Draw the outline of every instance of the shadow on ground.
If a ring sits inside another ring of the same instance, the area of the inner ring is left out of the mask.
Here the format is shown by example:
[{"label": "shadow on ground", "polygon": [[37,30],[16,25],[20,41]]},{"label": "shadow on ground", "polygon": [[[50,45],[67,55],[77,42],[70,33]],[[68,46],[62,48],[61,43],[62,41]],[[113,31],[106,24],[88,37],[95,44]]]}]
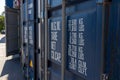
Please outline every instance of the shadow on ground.
[{"label": "shadow on ground", "polygon": [[4,65],[4,67],[1,74],[0,73],[0,77],[2,77],[6,75],[8,75],[7,78],[7,80],[24,80],[22,74],[21,68],[20,65],[20,61],[19,60],[21,59],[17,58],[13,58],[15,59],[7,60],[6,61]]},{"label": "shadow on ground", "polygon": [[6,40],[5,36],[0,39],[0,43],[5,43],[5,38]]}]

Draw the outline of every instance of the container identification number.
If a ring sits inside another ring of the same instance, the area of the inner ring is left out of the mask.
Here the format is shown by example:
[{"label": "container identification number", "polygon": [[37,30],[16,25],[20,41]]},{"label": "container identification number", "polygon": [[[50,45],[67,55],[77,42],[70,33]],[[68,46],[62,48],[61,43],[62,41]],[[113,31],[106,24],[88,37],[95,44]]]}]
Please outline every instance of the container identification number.
[{"label": "container identification number", "polygon": [[[61,61],[61,53],[62,52],[58,51],[57,46],[61,46],[56,44],[59,43],[58,36],[58,32],[59,34],[61,30],[60,27],[60,21],[54,21],[56,22],[51,22],[51,44],[50,42],[51,46],[51,59],[52,59],[60,63]],[[60,36],[59,35],[59,37],[60,37]]]},{"label": "container identification number", "polygon": [[70,69],[74,70],[78,72],[83,75],[87,76],[87,64],[85,60],[84,49],[85,41],[84,36],[84,32],[85,30],[84,19],[82,18],[77,19],[79,20],[75,19],[68,20],[68,31],[69,35],[68,50],[68,54],[69,58],[68,63],[69,61],[69,67],[68,65],[69,69]]}]

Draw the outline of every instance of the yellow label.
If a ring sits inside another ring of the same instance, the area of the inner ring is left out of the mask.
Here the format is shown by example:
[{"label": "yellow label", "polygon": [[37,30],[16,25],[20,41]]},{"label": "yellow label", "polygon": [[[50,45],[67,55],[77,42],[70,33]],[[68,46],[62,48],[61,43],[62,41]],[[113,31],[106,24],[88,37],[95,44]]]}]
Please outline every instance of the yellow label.
[{"label": "yellow label", "polygon": [[33,67],[33,63],[31,59],[30,63],[30,67],[34,68]]}]

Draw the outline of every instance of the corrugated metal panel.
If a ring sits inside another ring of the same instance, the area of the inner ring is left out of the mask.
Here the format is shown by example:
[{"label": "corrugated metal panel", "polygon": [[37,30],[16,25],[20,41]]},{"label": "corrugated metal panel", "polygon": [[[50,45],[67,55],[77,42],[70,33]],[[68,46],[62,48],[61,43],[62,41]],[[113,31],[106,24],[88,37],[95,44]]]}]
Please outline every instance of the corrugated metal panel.
[{"label": "corrugated metal panel", "polygon": [[34,79],[34,73],[35,69],[34,71],[35,67],[35,62],[34,64],[35,60],[35,52],[34,48],[35,50],[34,45],[35,45],[34,42],[34,22],[29,22],[28,25],[29,29],[29,33],[28,31],[29,35],[28,33],[29,37],[29,41],[28,39],[29,43],[28,47],[29,53],[29,66],[30,66],[29,70],[30,70],[29,72],[30,76],[29,74],[30,78],[30,79]]},{"label": "corrugated metal panel", "polygon": [[62,1],[63,0],[48,0],[48,5],[49,3],[50,7],[55,7],[61,5]]},{"label": "corrugated metal panel", "polygon": [[[34,13],[33,15],[34,6],[31,6],[31,10],[29,6],[28,8],[28,48],[29,62],[29,77],[31,80],[35,79],[35,43],[34,41],[35,35],[34,36],[35,32],[34,28],[35,30],[34,24],[35,26]],[[35,4],[32,2],[30,4],[28,0],[28,6]],[[32,13],[29,13],[29,11],[32,11]]]},{"label": "corrugated metal panel", "polygon": [[27,11],[28,9],[28,14],[27,17],[28,15],[28,20],[34,20],[34,0],[28,0],[27,5],[28,3],[28,5],[27,9],[28,7]]},{"label": "corrugated metal panel", "polygon": [[[102,75],[105,74],[103,78],[110,75],[110,78],[115,80],[119,80],[119,66],[120,68],[119,61],[119,6],[119,0],[112,1],[112,3],[103,3],[103,2],[108,0],[85,0],[76,1],[70,0],[65,4],[67,5],[66,10],[66,39],[66,49],[65,64],[66,62],[65,69],[65,80],[101,80]],[[44,27],[46,27],[44,23],[44,18],[46,17],[47,13],[44,15],[45,11],[44,10],[44,3],[42,6],[40,18],[42,16],[40,28],[42,32],[41,33],[42,36],[40,40],[43,39],[40,42],[42,46],[41,55],[40,60],[44,62],[39,62],[43,65],[40,65],[41,75],[40,74],[41,79],[44,79],[46,74],[49,79],[50,80],[61,80],[62,70],[61,71],[62,59],[62,8],[61,6],[62,0],[48,0],[49,2],[48,21],[48,30],[49,34],[48,35],[49,44],[48,59],[48,63],[45,63],[46,57],[45,59],[45,54],[47,55],[44,50],[45,43],[44,42],[44,38],[46,33],[44,33]],[[27,13],[27,12],[24,14],[28,16],[26,20],[28,20],[27,25],[28,32],[24,31],[28,36],[27,35],[28,44],[27,49],[28,47],[29,63],[30,65],[32,59],[32,64],[35,65],[35,52],[38,50],[35,50],[35,29],[34,12],[35,6],[33,5],[34,1],[30,0],[28,0],[28,10],[27,8],[28,14]],[[29,64],[29,74],[30,79],[31,79],[35,78],[35,66],[31,67]],[[45,70],[46,66],[48,71],[48,72]],[[117,53],[115,54],[113,56],[113,53]],[[109,13],[110,11],[110,14],[106,14]],[[112,57],[113,61],[111,59]],[[113,36],[116,35],[118,36]],[[115,41],[117,40],[118,42]]]},{"label": "corrugated metal panel", "polygon": [[[66,42],[67,40],[67,50],[66,62],[65,79],[68,80],[80,80],[78,79],[85,80],[100,80],[101,74],[101,62],[102,54],[101,56],[102,46],[102,7],[103,9],[102,5],[98,5],[97,6],[96,1],[86,1],[84,2],[78,3],[74,5],[69,6],[66,10],[67,15],[66,18],[67,22],[66,26],[67,32]],[[62,29],[62,25],[61,10],[59,9],[60,10],[53,11],[51,12],[51,16],[49,19],[49,25],[50,43],[49,41],[50,53],[49,51],[50,57],[51,65],[49,69],[50,71],[50,80],[60,80],[61,76],[61,59],[62,55],[61,52],[62,32],[61,34]]]},{"label": "corrugated metal panel", "polygon": [[26,11],[27,5],[26,4],[28,3],[24,2],[22,5],[22,15],[23,13],[22,18],[23,21],[28,21],[26,20],[27,14],[26,15],[27,9]]},{"label": "corrugated metal panel", "polygon": [[[54,7],[61,6],[62,2],[62,0],[48,0],[49,7]],[[111,0],[78,0],[80,1],[76,0],[67,0],[66,3],[70,4],[75,1],[78,2],[90,1],[94,1],[98,3],[102,3],[106,1],[107,2]]]},{"label": "corrugated metal panel", "polygon": [[25,57],[26,62],[25,60],[26,65],[25,63],[26,66],[24,72],[25,70],[25,74],[27,78],[27,79],[34,80],[35,79],[34,75],[35,77],[35,41],[34,43],[35,33],[34,35],[35,32],[34,27],[35,29],[34,24],[35,26],[34,12],[35,14],[34,10],[35,6],[34,8],[34,2],[36,1],[32,0],[25,0],[23,4],[22,5],[23,12],[22,10],[23,17],[22,15],[23,19],[22,17],[23,21],[23,34],[24,32],[23,37],[23,44],[25,44],[25,46],[23,48],[24,52],[23,53],[25,54],[26,58]]},{"label": "corrugated metal panel", "polygon": [[[120,32],[119,34],[120,30],[119,32],[120,28],[120,0],[113,0],[111,5],[110,8],[110,25],[109,34],[110,32],[109,36],[112,36],[108,39],[109,41],[108,46],[111,42],[111,46],[113,47],[108,47],[108,55],[110,55],[110,60],[108,57],[109,64],[111,67],[109,69],[110,79],[112,80],[112,79],[116,80],[120,80],[120,74],[119,76],[120,72],[120,62],[119,64],[120,58],[120,50],[119,52],[120,44],[119,46],[120,42],[120,37],[119,36]],[[106,69],[108,68],[107,66]]]},{"label": "corrugated metal panel", "polygon": [[22,66],[25,78],[26,77],[28,77],[28,65],[27,67],[28,61],[28,57],[27,59],[28,53],[28,28],[26,20],[27,22],[27,11],[26,7],[27,9],[27,4],[26,0],[21,0],[21,28],[22,26],[21,30],[22,34],[21,35],[22,39],[21,46],[22,50],[21,57],[23,61],[22,62]]},{"label": "corrugated metal panel", "polygon": [[24,0],[22,4],[22,13],[21,11],[22,17],[22,22],[23,20],[22,24],[23,30],[23,36],[22,34],[23,38],[23,44],[22,42],[23,46],[22,44],[23,48],[23,53],[22,57],[24,58],[25,55],[25,60],[23,65],[25,66],[23,66],[24,74],[26,77],[26,79],[34,80],[35,62],[34,64],[35,60],[35,57],[34,59],[35,55],[34,52],[35,54],[34,45],[35,45],[34,42],[34,32],[35,34],[34,27],[35,22],[34,24],[35,20],[34,22],[34,1],[32,0]]}]

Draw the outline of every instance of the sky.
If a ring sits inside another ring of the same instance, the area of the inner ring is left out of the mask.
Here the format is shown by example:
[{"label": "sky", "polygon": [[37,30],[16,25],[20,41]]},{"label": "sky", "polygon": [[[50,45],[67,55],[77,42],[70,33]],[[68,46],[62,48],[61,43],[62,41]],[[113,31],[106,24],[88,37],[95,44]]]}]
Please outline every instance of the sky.
[{"label": "sky", "polygon": [[0,0],[0,16],[1,14],[4,10],[5,2],[5,0]]}]

